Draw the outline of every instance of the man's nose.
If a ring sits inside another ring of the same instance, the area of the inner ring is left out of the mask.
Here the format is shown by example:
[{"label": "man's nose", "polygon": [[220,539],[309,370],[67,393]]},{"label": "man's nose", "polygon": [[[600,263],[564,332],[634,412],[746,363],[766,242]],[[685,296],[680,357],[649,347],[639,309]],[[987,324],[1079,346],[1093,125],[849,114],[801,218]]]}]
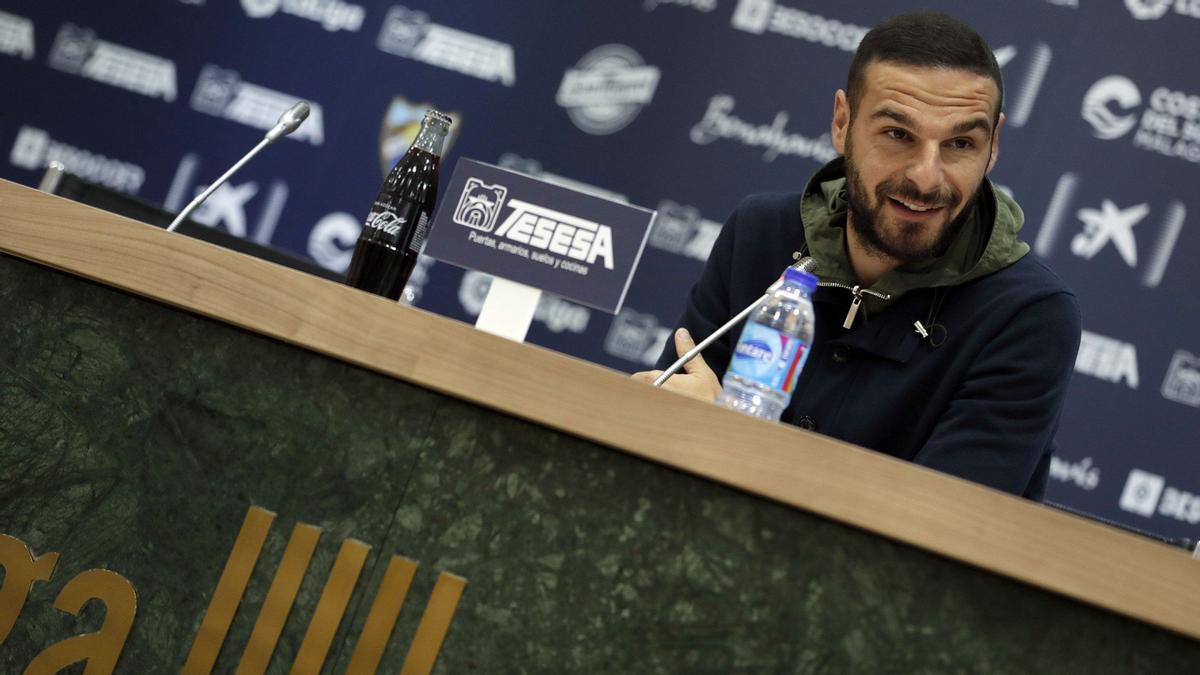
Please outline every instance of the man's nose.
[{"label": "man's nose", "polygon": [[944,167],[941,155],[941,147],[937,144],[931,143],[919,146],[906,171],[906,176],[922,193],[931,193],[940,190],[944,183]]}]

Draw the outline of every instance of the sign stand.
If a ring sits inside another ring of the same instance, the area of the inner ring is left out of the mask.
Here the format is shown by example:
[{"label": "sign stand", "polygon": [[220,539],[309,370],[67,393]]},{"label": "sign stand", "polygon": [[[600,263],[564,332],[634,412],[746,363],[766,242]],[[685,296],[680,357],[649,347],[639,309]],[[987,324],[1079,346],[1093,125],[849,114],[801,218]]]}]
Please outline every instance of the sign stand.
[{"label": "sign stand", "polygon": [[523,343],[533,319],[542,292],[538,289],[494,276],[491,285],[474,327],[482,331],[515,341]]}]

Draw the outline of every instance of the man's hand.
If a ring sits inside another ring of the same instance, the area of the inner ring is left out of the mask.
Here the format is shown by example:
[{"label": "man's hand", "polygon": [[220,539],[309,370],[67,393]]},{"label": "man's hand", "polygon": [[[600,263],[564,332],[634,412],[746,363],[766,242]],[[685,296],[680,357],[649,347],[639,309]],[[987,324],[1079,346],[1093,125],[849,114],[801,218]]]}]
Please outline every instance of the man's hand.
[{"label": "man's hand", "polygon": [[[698,355],[683,366],[683,371],[672,376],[662,385],[663,389],[708,402],[714,402],[721,392],[721,384],[714,373],[707,365],[702,355]],[[674,338],[677,356],[682,356],[696,345],[686,329],[681,328],[676,331]],[[662,374],[662,370],[635,372],[633,379],[651,384]]]}]

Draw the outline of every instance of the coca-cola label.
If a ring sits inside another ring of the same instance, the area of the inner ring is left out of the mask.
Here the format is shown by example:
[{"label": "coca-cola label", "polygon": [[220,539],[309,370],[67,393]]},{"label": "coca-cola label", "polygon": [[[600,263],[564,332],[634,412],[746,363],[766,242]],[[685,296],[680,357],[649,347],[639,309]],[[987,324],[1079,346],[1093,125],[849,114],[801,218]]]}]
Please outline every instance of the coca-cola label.
[{"label": "coca-cola label", "polygon": [[427,214],[422,212],[419,217],[413,237],[410,244],[410,248],[413,252],[420,253],[428,234],[429,225],[428,223],[429,219]]},{"label": "coca-cola label", "polygon": [[366,221],[366,227],[371,228],[386,236],[393,243],[397,243],[402,228],[408,220],[389,210],[384,211],[374,211],[369,214]]}]

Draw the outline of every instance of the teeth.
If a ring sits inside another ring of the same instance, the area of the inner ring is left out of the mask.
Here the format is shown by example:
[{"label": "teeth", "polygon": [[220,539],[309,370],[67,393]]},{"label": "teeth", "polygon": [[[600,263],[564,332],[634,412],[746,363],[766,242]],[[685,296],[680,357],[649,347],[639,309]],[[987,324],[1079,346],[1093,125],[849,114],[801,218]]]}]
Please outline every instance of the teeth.
[{"label": "teeth", "polygon": [[895,199],[909,209],[918,212],[922,212],[927,211],[936,207],[923,207],[897,198],[893,198]]}]

